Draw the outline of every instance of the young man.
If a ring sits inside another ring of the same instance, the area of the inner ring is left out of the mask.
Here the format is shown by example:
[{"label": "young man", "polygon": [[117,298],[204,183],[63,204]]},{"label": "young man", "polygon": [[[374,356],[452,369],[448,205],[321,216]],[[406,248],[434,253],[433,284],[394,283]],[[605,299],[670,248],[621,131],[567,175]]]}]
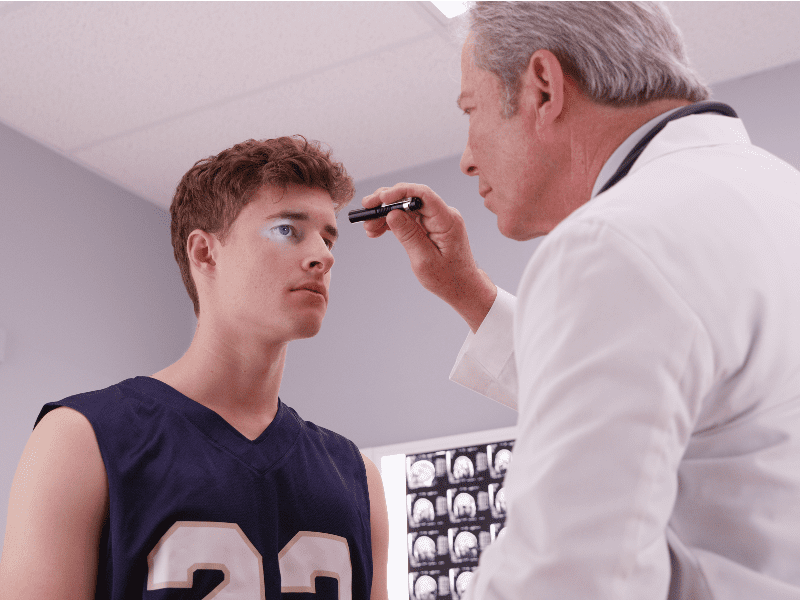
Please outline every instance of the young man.
[{"label": "young man", "polygon": [[278,397],[288,342],[318,333],[327,307],[338,211],[353,197],[352,178],[317,145],[298,137],[245,142],[196,164],[182,179],[171,205],[173,247],[199,322],[193,340],[184,357],[151,377],[134,377],[111,387],[47,404],[41,412],[14,479],[0,577],[3,600],[230,598],[243,599],[385,599],[388,521],[381,479],[376,467],[347,439],[303,420]]}]

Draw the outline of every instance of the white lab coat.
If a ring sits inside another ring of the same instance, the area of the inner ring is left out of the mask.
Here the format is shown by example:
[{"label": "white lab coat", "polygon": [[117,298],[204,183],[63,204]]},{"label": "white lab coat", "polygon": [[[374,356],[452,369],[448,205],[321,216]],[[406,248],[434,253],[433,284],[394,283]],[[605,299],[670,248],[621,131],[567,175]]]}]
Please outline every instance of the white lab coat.
[{"label": "white lab coat", "polygon": [[[508,511],[505,534],[483,552],[468,597],[472,600],[574,599],[767,600],[800,599],[800,172],[751,143],[740,119],[703,113],[674,121],[657,135],[621,182],[572,213],[542,241],[525,269],[516,299],[502,290],[478,332],[467,337],[450,377],[455,381],[518,409],[518,436],[505,484]],[[636,132],[611,158],[598,179],[595,193],[652,123]]]}]

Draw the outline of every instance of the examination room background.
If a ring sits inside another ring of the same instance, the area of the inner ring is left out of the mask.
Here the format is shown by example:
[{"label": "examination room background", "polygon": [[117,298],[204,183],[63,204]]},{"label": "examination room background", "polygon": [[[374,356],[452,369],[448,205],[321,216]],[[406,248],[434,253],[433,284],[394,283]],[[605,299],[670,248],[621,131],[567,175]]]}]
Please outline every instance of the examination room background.
[{"label": "examination room background", "polygon": [[[171,250],[168,215],[161,209],[98,176],[0,123],[0,329],[6,337],[0,364],[0,509],[4,526],[11,480],[22,450],[44,402],[107,386],[134,375],[150,375],[178,359],[190,344],[196,321]],[[468,327],[442,302],[421,289],[411,273],[406,256],[394,239],[370,240],[341,213],[329,311],[319,336],[291,344],[280,396],[304,418],[346,435],[363,449],[514,425],[517,413],[448,381],[448,375]],[[459,155],[357,183],[352,208],[377,187],[407,180],[427,184],[463,213],[477,262],[498,284],[512,292],[537,241],[518,243],[503,238],[495,229],[495,217],[483,208],[476,181],[458,172]],[[743,119],[753,141],[800,169],[800,61],[782,67],[713,85],[715,99],[731,104]]]}]

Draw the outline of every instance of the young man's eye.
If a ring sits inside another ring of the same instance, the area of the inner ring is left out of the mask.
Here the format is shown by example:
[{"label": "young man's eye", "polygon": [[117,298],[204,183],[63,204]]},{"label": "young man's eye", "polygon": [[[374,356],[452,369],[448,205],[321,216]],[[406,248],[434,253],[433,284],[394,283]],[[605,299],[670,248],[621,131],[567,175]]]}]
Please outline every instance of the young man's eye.
[{"label": "young man's eye", "polygon": [[270,226],[266,227],[261,231],[261,235],[266,238],[276,242],[287,243],[295,243],[301,241],[303,236],[301,231],[297,229],[294,225],[287,223],[277,223]]},{"label": "young man's eye", "polygon": [[282,223],[274,226],[271,231],[274,238],[280,240],[287,239],[292,239],[297,240],[300,236],[298,230],[293,225]]}]

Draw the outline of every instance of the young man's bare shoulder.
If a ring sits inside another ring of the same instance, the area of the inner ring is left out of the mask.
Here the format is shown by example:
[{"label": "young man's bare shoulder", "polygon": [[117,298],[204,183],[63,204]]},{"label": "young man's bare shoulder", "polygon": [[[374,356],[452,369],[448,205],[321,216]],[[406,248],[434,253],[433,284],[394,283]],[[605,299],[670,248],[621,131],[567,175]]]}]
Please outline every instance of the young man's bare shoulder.
[{"label": "young man's bare shoulder", "polygon": [[38,422],[23,452],[23,460],[27,460],[31,474],[49,479],[52,486],[69,485],[69,481],[79,480],[88,485],[84,489],[86,494],[95,494],[102,492],[102,501],[107,497],[107,481],[105,469],[93,428],[88,419],[78,411],[69,407],[59,407],[50,411]]},{"label": "young man's bare shoulder", "polygon": [[0,588],[8,599],[40,597],[57,600],[93,598],[97,565],[98,547],[102,525],[108,513],[108,493],[106,472],[92,426],[86,418],[76,410],[59,407],[46,414],[35,427],[23,451],[12,485],[3,554],[0,563]]},{"label": "young man's bare shoulder", "polygon": [[49,411],[36,425],[29,441],[39,445],[56,448],[57,447],[100,457],[99,450],[93,427],[87,418],[77,410],[66,406],[62,406]]}]

